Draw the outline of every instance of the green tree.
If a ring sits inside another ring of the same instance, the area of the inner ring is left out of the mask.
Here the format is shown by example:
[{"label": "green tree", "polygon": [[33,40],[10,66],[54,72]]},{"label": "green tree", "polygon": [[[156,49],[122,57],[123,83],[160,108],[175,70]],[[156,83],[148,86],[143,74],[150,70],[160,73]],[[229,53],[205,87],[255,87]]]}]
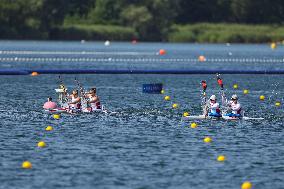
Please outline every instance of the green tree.
[{"label": "green tree", "polygon": [[284,2],[281,0],[276,0],[272,1],[268,0],[232,0],[231,7],[234,20],[233,21],[241,23],[254,23],[258,24],[263,23],[282,23],[284,18]]},{"label": "green tree", "polygon": [[90,10],[94,8],[96,1],[97,0],[70,0],[68,1],[67,14],[72,16],[73,15],[78,15],[84,17],[88,14]]},{"label": "green tree", "polygon": [[44,31],[49,31],[54,28],[63,24],[64,18],[68,11],[69,4],[69,0],[43,0],[43,4],[41,8],[39,16],[41,20],[41,30]]},{"label": "green tree", "polygon": [[178,1],[164,0],[152,0],[130,1],[126,0],[124,4],[129,5],[122,12],[121,16],[123,23],[134,27],[139,34],[139,37],[143,40],[161,40],[166,39],[168,34],[170,30],[170,27],[173,23],[176,13]]},{"label": "green tree", "polygon": [[163,0],[146,0],[149,9],[153,16],[153,21],[151,27],[149,27],[149,39],[152,40],[160,40],[167,39],[167,37],[170,31],[170,28],[176,16],[178,4],[179,1]]},{"label": "green tree", "polygon": [[118,24],[120,19],[119,16],[123,7],[123,1],[111,0],[96,0],[94,8],[90,10],[89,17],[88,15],[89,20],[93,23],[100,24]]},{"label": "green tree", "polygon": [[7,0],[2,0],[0,4],[0,25],[1,23],[0,32],[0,38],[29,38],[33,36],[36,38],[40,38],[40,27],[41,21],[38,16],[43,3],[43,0],[13,0],[15,1]]},{"label": "green tree", "polygon": [[153,19],[153,16],[145,6],[140,6],[130,5],[124,9],[121,14],[121,17],[125,25],[132,26],[139,34],[138,38],[139,37],[141,39],[146,39],[148,34],[148,32],[147,31],[149,26],[150,26]]},{"label": "green tree", "polygon": [[230,6],[231,0],[189,0],[191,1],[185,0],[180,0],[179,3],[179,13],[176,22],[184,24],[188,23],[209,22],[225,22],[230,20],[231,11]]}]

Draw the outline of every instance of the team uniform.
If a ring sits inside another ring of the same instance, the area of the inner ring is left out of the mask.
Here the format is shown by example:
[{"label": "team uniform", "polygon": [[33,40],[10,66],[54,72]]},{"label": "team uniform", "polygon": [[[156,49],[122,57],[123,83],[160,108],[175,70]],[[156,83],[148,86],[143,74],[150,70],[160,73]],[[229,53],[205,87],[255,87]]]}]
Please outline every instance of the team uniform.
[{"label": "team uniform", "polygon": [[210,98],[209,109],[210,107],[210,113],[209,111],[208,116],[217,117],[222,117],[220,109],[219,103],[216,102],[216,96],[214,95],[213,94]]},{"label": "team uniform", "polygon": [[219,105],[220,104],[216,102],[214,103],[210,102],[210,111],[208,115],[209,116],[218,117],[222,117]]},{"label": "team uniform", "polygon": [[240,103],[237,102],[236,105],[233,101],[229,101],[228,105],[230,105],[232,112],[227,114],[226,115],[226,116],[233,117],[239,117],[243,116],[241,114],[242,109]]},{"label": "team uniform", "polygon": [[[232,95],[232,100],[228,102],[227,103],[227,104],[230,108],[231,109],[231,113],[224,114],[226,115],[224,116],[235,117],[241,117],[242,115],[242,109],[241,104],[237,101],[238,99],[237,95]],[[236,102],[233,101],[236,100]]]},{"label": "team uniform", "polygon": [[69,110],[73,113],[80,112],[81,110],[81,102],[73,103],[77,101],[75,100],[78,98],[74,98],[72,95],[71,104],[69,104]]},{"label": "team uniform", "polygon": [[[100,101],[98,101],[90,103],[90,105],[91,111],[98,110],[102,109],[101,108],[101,105]],[[96,99],[97,97],[98,96],[92,97],[93,96],[89,97],[89,101],[94,101],[95,97]]]}]

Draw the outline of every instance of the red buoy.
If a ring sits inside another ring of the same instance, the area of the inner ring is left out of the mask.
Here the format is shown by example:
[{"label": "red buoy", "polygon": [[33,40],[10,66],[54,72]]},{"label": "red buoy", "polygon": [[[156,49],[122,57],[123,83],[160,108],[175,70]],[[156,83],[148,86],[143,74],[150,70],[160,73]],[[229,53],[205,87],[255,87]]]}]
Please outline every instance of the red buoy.
[{"label": "red buoy", "polygon": [[132,44],[137,44],[137,40],[135,39],[133,39],[132,42]]},{"label": "red buoy", "polygon": [[160,49],[159,51],[159,55],[165,55],[166,53],[167,52],[163,49]]}]

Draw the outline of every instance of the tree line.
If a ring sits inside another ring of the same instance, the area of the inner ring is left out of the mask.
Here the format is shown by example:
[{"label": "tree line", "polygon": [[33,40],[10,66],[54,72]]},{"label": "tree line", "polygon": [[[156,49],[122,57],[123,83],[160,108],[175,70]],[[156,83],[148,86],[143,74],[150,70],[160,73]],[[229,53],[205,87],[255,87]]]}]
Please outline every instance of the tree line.
[{"label": "tree line", "polygon": [[57,29],[67,25],[74,25],[79,24],[89,26],[93,25],[120,26],[132,28],[136,32],[139,39],[150,41],[161,41],[166,40],[174,25],[188,25],[196,23],[228,23],[251,24],[272,24],[281,25],[284,20],[284,1],[280,0],[0,0],[0,39],[50,39],[52,35],[58,31]]}]

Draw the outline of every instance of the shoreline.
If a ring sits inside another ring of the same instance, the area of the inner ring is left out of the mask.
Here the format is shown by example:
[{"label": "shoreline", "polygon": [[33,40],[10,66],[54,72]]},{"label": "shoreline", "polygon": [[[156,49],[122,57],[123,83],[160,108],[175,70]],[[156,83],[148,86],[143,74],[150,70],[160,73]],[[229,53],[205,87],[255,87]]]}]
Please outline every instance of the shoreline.
[{"label": "shoreline", "polygon": [[55,28],[51,31],[49,33],[48,37],[29,37],[25,38],[17,37],[0,37],[0,41],[75,41],[103,41],[108,40],[118,42],[130,42],[133,40],[137,40],[137,42],[154,42],[177,43],[215,44],[229,43],[234,44],[262,44],[274,42],[284,44],[284,26],[280,25],[255,25],[241,24],[219,23],[214,24],[208,23],[196,23],[198,24],[176,25],[172,25],[170,28],[170,32],[164,36],[162,36],[162,40],[154,40],[140,39],[138,33],[132,28],[114,25],[84,25],[80,24],[66,25],[59,28]]}]

